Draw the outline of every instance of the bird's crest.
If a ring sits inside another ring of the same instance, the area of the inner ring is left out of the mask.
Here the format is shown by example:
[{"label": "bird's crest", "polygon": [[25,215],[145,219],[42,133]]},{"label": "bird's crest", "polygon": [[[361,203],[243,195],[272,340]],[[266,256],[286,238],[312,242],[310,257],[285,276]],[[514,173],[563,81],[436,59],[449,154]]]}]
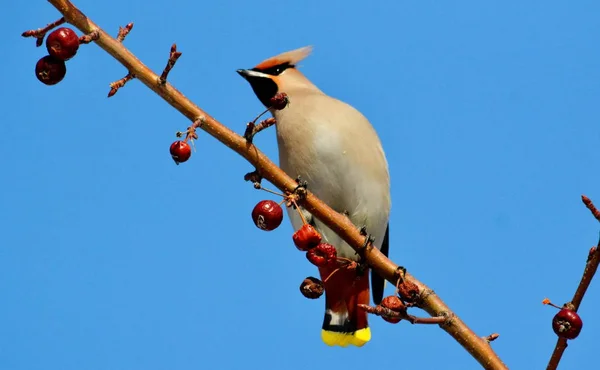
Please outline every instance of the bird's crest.
[{"label": "bird's crest", "polygon": [[258,70],[263,70],[283,64],[287,63],[295,66],[299,62],[309,56],[312,50],[312,46],[306,46],[301,48],[290,51],[285,52],[273,57],[269,58],[265,60],[260,63],[254,68]]}]

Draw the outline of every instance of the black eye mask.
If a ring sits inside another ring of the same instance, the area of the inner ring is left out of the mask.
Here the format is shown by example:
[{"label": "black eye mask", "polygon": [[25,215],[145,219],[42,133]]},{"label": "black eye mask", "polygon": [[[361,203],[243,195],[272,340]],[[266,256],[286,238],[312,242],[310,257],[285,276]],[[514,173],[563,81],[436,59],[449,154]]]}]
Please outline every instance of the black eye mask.
[{"label": "black eye mask", "polygon": [[271,67],[264,69],[253,68],[252,70],[255,71],[260,72],[274,76],[280,75],[284,71],[289,68],[293,68],[296,67],[288,62],[281,64]]}]

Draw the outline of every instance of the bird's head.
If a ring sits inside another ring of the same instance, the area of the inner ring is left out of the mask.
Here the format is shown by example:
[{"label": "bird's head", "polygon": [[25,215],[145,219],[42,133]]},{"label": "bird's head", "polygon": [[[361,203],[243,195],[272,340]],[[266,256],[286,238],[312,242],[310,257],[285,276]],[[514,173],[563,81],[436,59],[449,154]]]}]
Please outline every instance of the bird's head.
[{"label": "bird's head", "polygon": [[318,90],[297,68],[297,63],[307,57],[312,51],[312,47],[308,46],[294,50],[289,51],[267,59],[250,69],[240,69],[236,71],[249,82],[253,90],[258,98],[265,107],[270,107],[269,99],[279,92],[284,92],[290,95],[294,90],[307,89],[314,89]]}]

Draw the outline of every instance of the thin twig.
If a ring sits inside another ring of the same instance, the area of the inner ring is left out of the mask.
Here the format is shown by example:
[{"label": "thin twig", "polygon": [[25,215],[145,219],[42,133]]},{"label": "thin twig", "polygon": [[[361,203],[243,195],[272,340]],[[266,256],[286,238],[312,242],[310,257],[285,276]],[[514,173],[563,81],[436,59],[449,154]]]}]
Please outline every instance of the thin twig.
[{"label": "thin twig", "polygon": [[168,75],[181,55],[182,55],[182,53],[177,51],[177,47],[175,43],[171,46],[169,58],[167,64],[162,73],[159,80],[160,84],[165,84],[167,79]]},{"label": "thin twig", "polygon": [[[591,249],[588,254],[586,264],[579,284],[573,298],[569,303],[570,307],[575,311],[577,311],[596,272],[600,263],[600,241],[599,239],[597,246]],[[559,338],[548,364],[547,370],[553,370],[557,369],[562,356],[568,345],[567,340],[563,338]],[[599,219],[599,213],[597,209],[589,198],[583,195],[581,200],[592,213],[595,218]]]},{"label": "thin twig", "polygon": [[133,73],[129,72],[126,76],[118,80],[111,83],[110,85],[111,89],[108,94],[109,98],[116,94],[117,91],[122,87],[129,81],[135,78],[135,76]]},{"label": "thin twig", "polygon": [[[254,146],[248,145],[245,139],[217,121],[197,106],[170,84],[158,85],[159,77],[154,73],[121,43],[99,28],[92,20],[88,18],[68,0],[47,0],[64,15],[67,21],[85,33],[98,29],[101,35],[96,44],[120,62],[143,83],[176,109],[192,121],[201,116],[205,118],[205,123],[201,128],[206,132],[239,154],[254,166],[263,177],[282,191],[292,193],[297,187],[297,182],[278,167],[266,156]],[[360,250],[364,242],[364,237],[350,220],[321,201],[308,191],[301,201],[301,206],[328,227],[356,250]],[[452,325],[441,326],[486,369],[508,369],[487,342],[470,329],[458,316],[454,315],[452,319]],[[367,248],[363,253],[363,258],[378,274],[394,284],[397,278],[396,271],[398,266],[390,260],[376,248]],[[406,272],[405,279],[417,285],[420,292],[427,291],[432,293],[423,297],[420,306],[432,316],[437,317],[444,313],[451,313],[450,308],[429,288],[410,274]]]},{"label": "thin twig", "polygon": [[276,124],[276,119],[272,117],[266,119],[261,121],[258,125],[255,125],[255,122],[249,122],[247,125],[244,135],[243,135],[249,143],[252,143],[254,136],[261,131],[271,126]]},{"label": "thin twig", "polygon": [[132,29],[134,24],[132,22],[123,27],[119,26],[119,29],[117,37],[117,41],[122,43],[126,37]]},{"label": "thin twig", "polygon": [[594,217],[600,222],[600,212],[595,206],[593,203],[587,196],[583,195],[581,197],[583,202],[586,206],[591,212]]},{"label": "thin twig", "polygon": [[36,37],[36,47],[43,45],[43,40],[47,32],[52,29],[66,22],[65,17],[61,17],[60,19],[45,26],[36,30],[29,30],[22,33],[22,37]]},{"label": "thin twig", "polygon": [[374,314],[380,316],[384,316],[392,318],[400,318],[410,322],[412,324],[442,324],[446,322],[447,318],[443,316],[432,317],[426,318],[422,318],[411,315],[405,312],[400,312],[392,310],[386,307],[380,305],[376,306],[372,306],[364,304],[358,304],[357,306],[369,313]]}]

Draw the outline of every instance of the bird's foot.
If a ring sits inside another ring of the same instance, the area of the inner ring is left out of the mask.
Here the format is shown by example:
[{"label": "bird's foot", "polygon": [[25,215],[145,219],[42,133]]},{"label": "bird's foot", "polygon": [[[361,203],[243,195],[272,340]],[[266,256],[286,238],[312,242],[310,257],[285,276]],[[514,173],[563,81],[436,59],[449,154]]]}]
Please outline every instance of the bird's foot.
[{"label": "bird's foot", "polygon": [[295,180],[296,181],[298,185],[296,187],[292,192],[294,195],[295,193],[298,198],[299,199],[304,198],[306,195],[308,185],[307,181],[301,179],[301,176],[297,176]]},{"label": "bird's foot", "polygon": [[367,229],[365,225],[360,228],[360,234],[366,237],[363,245],[360,250],[361,251],[356,251],[355,255],[359,255],[362,256],[362,251],[363,251],[371,244],[375,241],[375,239],[372,235],[367,233]]},{"label": "bird's foot", "polygon": [[360,229],[360,234],[364,236],[365,236],[365,241],[363,245],[362,249],[365,249],[367,246],[375,241],[375,239],[372,235],[367,233],[367,228],[366,226],[362,226]]}]

